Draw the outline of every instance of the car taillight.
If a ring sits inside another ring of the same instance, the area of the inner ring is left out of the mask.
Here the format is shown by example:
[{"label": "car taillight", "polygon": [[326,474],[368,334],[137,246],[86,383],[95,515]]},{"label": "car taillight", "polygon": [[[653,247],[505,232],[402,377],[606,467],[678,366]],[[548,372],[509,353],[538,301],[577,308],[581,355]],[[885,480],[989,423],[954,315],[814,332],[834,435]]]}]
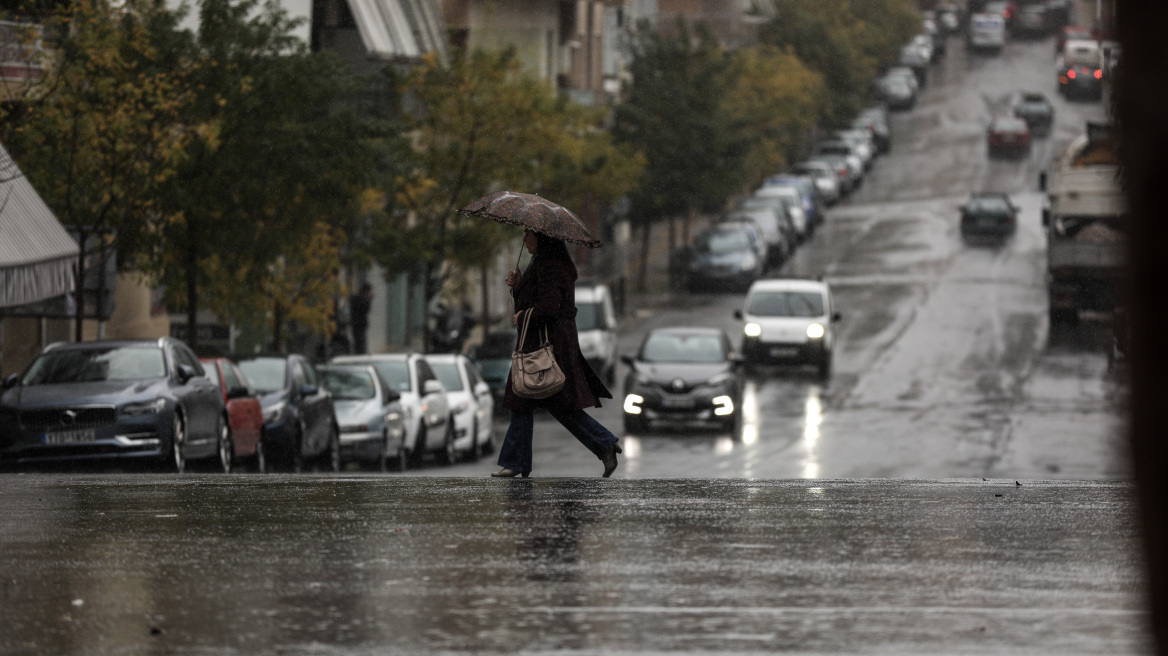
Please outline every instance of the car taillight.
[{"label": "car taillight", "polygon": [[1075,79],[1076,75],[1075,71],[1072,69],[1067,71],[1067,77],[1070,79]]},{"label": "car taillight", "polygon": [[1099,68],[1094,71],[1094,76],[1097,80],[1102,78],[1102,72]]}]

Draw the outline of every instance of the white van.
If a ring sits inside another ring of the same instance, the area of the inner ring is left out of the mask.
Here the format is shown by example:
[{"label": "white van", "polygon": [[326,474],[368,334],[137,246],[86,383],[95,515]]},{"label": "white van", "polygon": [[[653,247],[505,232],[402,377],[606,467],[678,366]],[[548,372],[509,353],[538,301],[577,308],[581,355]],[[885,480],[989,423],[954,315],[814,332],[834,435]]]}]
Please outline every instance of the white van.
[{"label": "white van", "polygon": [[980,50],[999,51],[1004,48],[1006,40],[1006,24],[1003,16],[993,13],[975,13],[970,18],[967,46],[971,49]]},{"label": "white van", "polygon": [[618,359],[617,342],[617,321],[611,294],[606,285],[592,281],[581,280],[576,282],[575,293],[575,301],[578,312],[576,319],[581,354],[606,385],[613,385],[615,381],[616,365]]}]

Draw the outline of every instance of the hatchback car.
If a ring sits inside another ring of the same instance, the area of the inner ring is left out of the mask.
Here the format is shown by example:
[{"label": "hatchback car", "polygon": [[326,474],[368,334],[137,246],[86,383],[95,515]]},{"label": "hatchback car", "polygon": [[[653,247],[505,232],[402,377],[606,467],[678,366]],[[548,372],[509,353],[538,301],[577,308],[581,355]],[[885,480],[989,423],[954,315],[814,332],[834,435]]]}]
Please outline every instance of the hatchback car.
[{"label": "hatchback car", "polygon": [[791,218],[796,234],[796,245],[805,241],[812,235],[814,227],[811,217],[804,208],[803,194],[800,188],[784,184],[777,184],[773,185],[765,185],[755,190],[753,196],[760,198],[783,198],[788,216]]},{"label": "hatchback car", "polygon": [[736,430],[741,412],[741,393],[740,358],[734,352],[729,338],[723,330],[713,328],[680,327],[651,330],[645,337],[635,357],[629,356],[622,358],[629,367],[623,403],[625,431],[645,433],[658,423],[696,427],[713,426],[727,430]]},{"label": "hatchback car", "polygon": [[983,192],[973,194],[960,208],[960,230],[963,237],[984,237],[1005,238],[1013,234],[1016,229],[1018,208],[1014,206],[1008,195],[1003,193]]},{"label": "hatchback car", "polygon": [[1053,106],[1043,94],[1034,92],[1024,92],[1018,96],[1017,100],[1013,107],[1013,112],[1015,116],[1025,121],[1030,131],[1033,136],[1044,136],[1049,134],[1053,125],[1055,110]]},{"label": "hatchback car", "polygon": [[6,377],[0,401],[0,461],[9,464],[125,460],[158,464],[171,471],[184,472],[188,459],[215,459],[220,470],[231,466],[219,460],[229,453],[230,432],[223,399],[196,356],[184,343],[170,337],[155,340],[107,341],[50,344],[20,374]]},{"label": "hatchback car", "polygon": [[380,471],[388,471],[392,468],[400,469],[405,461],[404,414],[399,400],[401,395],[391,388],[370,365],[325,365],[318,369],[322,385],[331,396],[339,428],[342,459],[374,464]]},{"label": "hatchback car", "polygon": [[1017,156],[1022,156],[1029,152],[1031,145],[1031,135],[1027,124],[1023,119],[1015,117],[999,117],[992,120],[987,128],[987,147],[990,155],[1003,154]]},{"label": "hatchback car", "polygon": [[475,364],[467,356],[455,354],[432,354],[425,357],[445,388],[448,400],[452,409],[455,433],[454,446],[456,452],[464,454],[469,461],[476,461],[480,455],[492,452],[494,448],[493,437],[494,403],[490,387],[483,379]]},{"label": "hatchback car", "polygon": [[261,447],[267,460],[280,459],[293,471],[298,472],[313,460],[319,460],[330,471],[340,471],[340,450],[339,433],[332,402],[326,390],[321,387],[314,367],[305,357],[298,355],[257,355],[235,357],[238,367],[257,389],[264,414],[264,432]]},{"label": "hatchback car", "polygon": [[726,221],[737,221],[748,220],[754,222],[758,228],[766,249],[765,255],[768,267],[781,265],[796,248],[798,243],[798,233],[789,209],[793,202],[788,198],[748,196],[737,200],[734,209],[722,218]]},{"label": "hatchback car", "polygon": [[744,309],[735,312],[735,317],[744,321],[742,351],[743,356],[748,364],[813,364],[823,378],[830,374],[835,339],[833,326],[841,317],[834,309],[829,285],[825,281],[805,279],[766,279],[756,281],[747,293]]},{"label": "hatchback car", "polygon": [[765,271],[765,246],[761,244],[757,233],[750,224],[739,222],[716,223],[694,237],[687,262],[687,288],[692,293],[715,291],[721,289],[744,290]]},{"label": "hatchback car", "polygon": [[204,367],[210,380],[218,387],[226,407],[231,438],[224,446],[231,449],[231,453],[221,454],[220,461],[225,473],[231,472],[231,465],[236,459],[244,458],[253,461],[257,470],[262,473],[266,471],[267,466],[261,443],[263,424],[263,411],[255,390],[246,377],[229,358],[206,358],[200,360]]},{"label": "hatchback car", "polygon": [[841,199],[842,193],[839,177],[833,167],[824,161],[804,161],[791,166],[791,172],[795,175],[807,177],[812,180],[821,198],[826,205],[833,205]]},{"label": "hatchback car", "polygon": [[1098,100],[1102,97],[1103,89],[1103,68],[1086,64],[1071,64],[1059,69],[1058,80],[1060,93],[1067,98],[1077,97]]},{"label": "hatchback car", "polygon": [[453,460],[454,446],[454,432],[449,401],[444,387],[426,359],[420,353],[408,353],[340,356],[331,359],[329,364],[367,364],[373,366],[390,388],[399,393],[405,421],[405,447],[408,462],[401,466],[419,465],[427,454],[435,453],[448,461]]}]

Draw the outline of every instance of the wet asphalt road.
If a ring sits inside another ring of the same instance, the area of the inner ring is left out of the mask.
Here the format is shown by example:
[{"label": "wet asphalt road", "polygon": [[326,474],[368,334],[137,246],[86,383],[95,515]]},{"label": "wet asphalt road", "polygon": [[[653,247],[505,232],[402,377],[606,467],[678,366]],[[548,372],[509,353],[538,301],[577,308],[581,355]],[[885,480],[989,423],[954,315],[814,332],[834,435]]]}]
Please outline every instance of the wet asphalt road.
[{"label": "wet asphalt road", "polygon": [[911,481],[810,481],[401,478],[370,474],[341,476],[9,476],[0,487],[0,605],[3,609],[0,653],[8,655],[507,653],[688,653],[1109,655],[1151,653],[1145,641],[1129,485],[1117,482]]}]

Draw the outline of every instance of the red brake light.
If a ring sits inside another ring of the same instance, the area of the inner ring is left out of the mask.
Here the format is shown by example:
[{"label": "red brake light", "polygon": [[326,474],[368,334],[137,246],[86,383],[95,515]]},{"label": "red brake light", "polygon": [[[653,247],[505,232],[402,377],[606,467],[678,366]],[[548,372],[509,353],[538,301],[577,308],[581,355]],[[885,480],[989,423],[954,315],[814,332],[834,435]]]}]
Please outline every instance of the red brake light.
[{"label": "red brake light", "polygon": [[1076,75],[1075,71],[1072,69],[1067,71],[1067,76],[1069,79],[1073,79],[1077,76]]},{"label": "red brake light", "polygon": [[1102,77],[1102,72],[1100,69],[1096,69],[1094,73],[1094,77],[1097,79],[1101,79]]}]

